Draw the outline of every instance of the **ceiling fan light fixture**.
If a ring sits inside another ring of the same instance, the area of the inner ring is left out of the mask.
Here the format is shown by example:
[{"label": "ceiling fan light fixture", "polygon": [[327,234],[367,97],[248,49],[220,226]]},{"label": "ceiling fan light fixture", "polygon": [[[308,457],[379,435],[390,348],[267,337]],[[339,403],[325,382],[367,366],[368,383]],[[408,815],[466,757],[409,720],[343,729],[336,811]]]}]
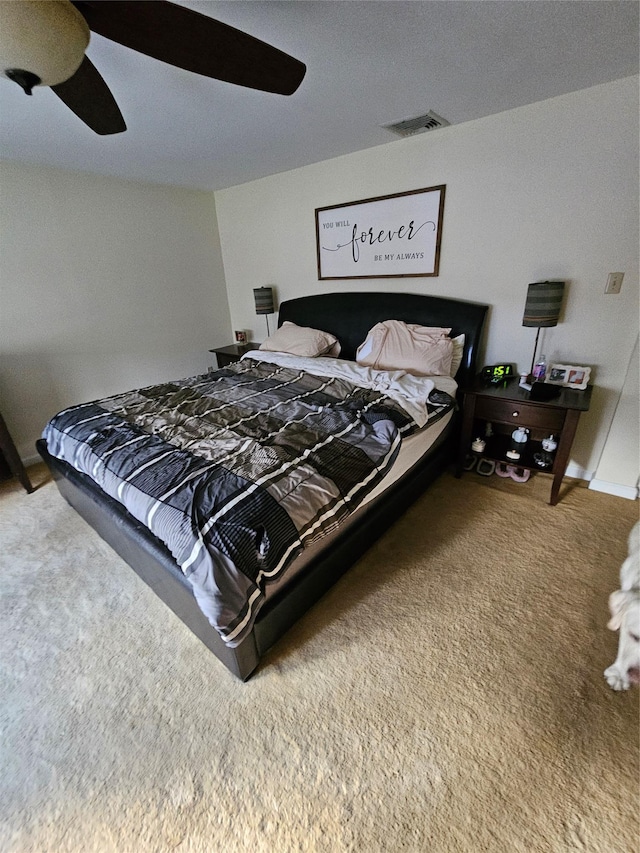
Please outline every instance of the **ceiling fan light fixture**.
[{"label": "ceiling fan light fixture", "polygon": [[[84,18],[69,0],[21,0],[21,2],[0,2],[0,67],[2,75],[20,84],[28,95],[33,85],[52,86],[66,81],[76,72],[83,60],[90,37],[90,30]],[[27,84],[23,83],[26,74]]]},{"label": "ceiling fan light fixture", "polygon": [[106,82],[85,53],[92,31],[119,44],[184,70],[222,81],[277,94],[290,95],[298,88],[306,72],[305,64],[274,47],[226,24],[176,3],[129,0],[114,2],[91,0],[0,0],[0,75],[20,85],[28,96],[37,84],[49,88],[84,124],[99,135],[117,134],[126,130],[126,123]]}]

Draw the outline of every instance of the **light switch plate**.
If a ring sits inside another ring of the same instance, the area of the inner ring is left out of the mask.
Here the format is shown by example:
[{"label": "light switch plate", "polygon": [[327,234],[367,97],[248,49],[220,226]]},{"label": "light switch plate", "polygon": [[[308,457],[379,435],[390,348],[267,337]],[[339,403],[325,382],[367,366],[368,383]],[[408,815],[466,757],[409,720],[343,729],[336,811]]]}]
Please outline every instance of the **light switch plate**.
[{"label": "light switch plate", "polygon": [[624,273],[620,272],[609,273],[605,289],[605,294],[619,294],[621,289]]}]

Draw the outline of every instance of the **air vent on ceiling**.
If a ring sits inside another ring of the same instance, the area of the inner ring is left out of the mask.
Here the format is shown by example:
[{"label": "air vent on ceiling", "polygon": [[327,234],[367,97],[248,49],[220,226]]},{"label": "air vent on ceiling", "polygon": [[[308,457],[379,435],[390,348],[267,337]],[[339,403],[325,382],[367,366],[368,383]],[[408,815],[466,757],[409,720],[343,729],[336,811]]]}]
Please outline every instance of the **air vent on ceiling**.
[{"label": "air vent on ceiling", "polygon": [[425,114],[417,117],[408,119],[384,126],[383,127],[398,135],[405,137],[420,133],[437,129],[443,127],[447,126],[451,123],[434,113],[432,110]]}]

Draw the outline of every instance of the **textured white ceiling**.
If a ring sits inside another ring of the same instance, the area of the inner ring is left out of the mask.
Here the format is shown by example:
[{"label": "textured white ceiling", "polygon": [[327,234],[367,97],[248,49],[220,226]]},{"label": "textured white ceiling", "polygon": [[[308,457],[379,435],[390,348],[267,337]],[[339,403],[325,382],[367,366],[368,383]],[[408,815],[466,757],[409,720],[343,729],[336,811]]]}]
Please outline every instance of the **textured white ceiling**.
[{"label": "textured white ceiling", "polygon": [[83,125],[49,89],[39,89],[28,99],[15,83],[0,79],[0,157],[146,181],[211,189],[222,188],[399,139],[381,126],[432,110],[455,124],[638,73],[638,2],[584,0],[474,0],[424,0],[381,2],[374,0],[289,0],[281,2],[235,0],[231,2],[182,2],[187,6],[231,24],[301,59],[309,68],[301,87],[291,98],[254,91],[187,73],[92,34],[88,54],[114,93],[129,128],[124,134],[100,138]]}]

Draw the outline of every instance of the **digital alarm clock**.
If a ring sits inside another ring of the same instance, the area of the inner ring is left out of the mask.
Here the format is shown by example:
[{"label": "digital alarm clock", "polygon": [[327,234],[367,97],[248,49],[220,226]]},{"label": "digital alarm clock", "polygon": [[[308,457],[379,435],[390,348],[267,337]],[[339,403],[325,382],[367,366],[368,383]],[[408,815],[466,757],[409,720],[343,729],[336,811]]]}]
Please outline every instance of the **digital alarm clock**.
[{"label": "digital alarm clock", "polygon": [[512,364],[496,364],[483,367],[481,373],[481,375],[487,383],[496,384],[508,380],[514,376],[514,368]]}]

